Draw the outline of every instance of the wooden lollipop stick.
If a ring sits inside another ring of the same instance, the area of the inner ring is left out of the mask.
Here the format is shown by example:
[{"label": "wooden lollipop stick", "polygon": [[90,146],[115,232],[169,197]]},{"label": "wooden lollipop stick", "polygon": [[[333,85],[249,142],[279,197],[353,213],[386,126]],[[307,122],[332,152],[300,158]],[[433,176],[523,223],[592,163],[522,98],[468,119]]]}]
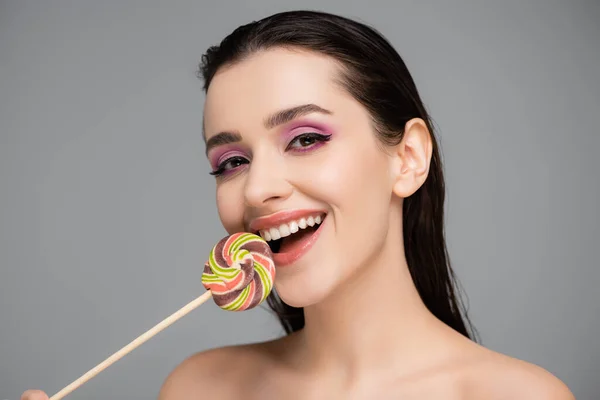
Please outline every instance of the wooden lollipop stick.
[{"label": "wooden lollipop stick", "polygon": [[152,328],[109,357],[101,363],[83,375],[78,379],[54,395],[48,400],[60,400],[67,395],[82,385],[112,364],[151,338],[155,335],[175,322],[199,306],[213,296],[210,290],[203,294],[160,322]]}]

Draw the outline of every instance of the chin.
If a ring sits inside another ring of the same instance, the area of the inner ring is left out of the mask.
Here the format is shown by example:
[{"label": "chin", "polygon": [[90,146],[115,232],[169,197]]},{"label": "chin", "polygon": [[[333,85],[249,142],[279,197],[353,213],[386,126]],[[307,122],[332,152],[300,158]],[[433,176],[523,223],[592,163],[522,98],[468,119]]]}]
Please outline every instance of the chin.
[{"label": "chin", "polygon": [[323,265],[319,263],[310,265],[314,268],[306,269],[297,268],[297,274],[279,274],[276,278],[275,287],[279,296],[283,302],[294,307],[308,307],[319,303],[323,301],[331,295],[338,283],[331,267],[329,275],[322,272],[325,270]]}]

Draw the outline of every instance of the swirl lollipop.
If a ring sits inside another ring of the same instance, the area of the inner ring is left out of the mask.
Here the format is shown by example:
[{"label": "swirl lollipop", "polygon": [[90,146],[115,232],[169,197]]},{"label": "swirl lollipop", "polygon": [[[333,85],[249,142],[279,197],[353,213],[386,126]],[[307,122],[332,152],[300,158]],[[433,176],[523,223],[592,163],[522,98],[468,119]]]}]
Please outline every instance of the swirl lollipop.
[{"label": "swirl lollipop", "polygon": [[266,242],[259,236],[253,234],[242,232],[224,238],[217,243],[210,253],[209,259],[205,264],[202,276],[202,282],[207,291],[159,323],[53,396],[49,400],[59,400],[73,391],[95,376],[103,370],[197,307],[212,297],[217,305],[225,310],[236,311],[242,311],[255,307],[266,299],[272,289],[275,275],[275,269],[270,248]]},{"label": "swirl lollipop", "polygon": [[266,299],[272,289],[275,272],[271,249],[261,237],[248,233],[238,233],[221,239],[212,250],[205,266],[202,278],[202,282],[206,289],[212,292],[213,299],[218,306],[228,311],[242,311],[255,307]]}]

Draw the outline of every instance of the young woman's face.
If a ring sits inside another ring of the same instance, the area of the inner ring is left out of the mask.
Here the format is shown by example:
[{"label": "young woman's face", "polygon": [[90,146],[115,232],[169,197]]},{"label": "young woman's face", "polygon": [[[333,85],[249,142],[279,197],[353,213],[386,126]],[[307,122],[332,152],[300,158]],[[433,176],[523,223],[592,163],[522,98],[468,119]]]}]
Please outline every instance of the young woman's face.
[{"label": "young woman's face", "polygon": [[275,49],[258,53],[217,73],[209,88],[205,105],[205,129],[207,152],[211,167],[216,174],[218,212],[225,229],[230,233],[244,231],[257,232],[273,244],[277,274],[275,285],[280,297],[289,305],[301,307],[319,302],[352,276],[365,270],[382,250],[389,229],[402,229],[389,223],[393,183],[390,156],[383,152],[373,130],[370,117],[365,108],[334,82],[338,74],[337,64],[329,58],[308,52]]}]

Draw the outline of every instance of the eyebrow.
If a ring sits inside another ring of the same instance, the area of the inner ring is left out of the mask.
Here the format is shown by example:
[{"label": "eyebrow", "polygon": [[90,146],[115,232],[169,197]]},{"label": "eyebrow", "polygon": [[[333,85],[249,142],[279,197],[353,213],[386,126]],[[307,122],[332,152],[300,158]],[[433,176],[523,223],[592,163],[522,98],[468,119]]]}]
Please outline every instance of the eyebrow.
[{"label": "eyebrow", "polygon": [[[267,117],[263,122],[266,129],[272,129],[277,126],[287,123],[302,116],[313,113],[319,113],[328,115],[332,115],[332,112],[315,104],[305,104],[278,111]],[[213,148],[221,145],[240,142],[242,139],[241,135],[237,132],[220,132],[206,141],[206,155]]]},{"label": "eyebrow", "polygon": [[266,118],[264,122],[265,129],[271,129],[277,126],[284,124],[302,116],[313,113],[318,113],[330,115],[332,112],[321,107],[315,104],[306,104],[286,109],[279,111]]}]

